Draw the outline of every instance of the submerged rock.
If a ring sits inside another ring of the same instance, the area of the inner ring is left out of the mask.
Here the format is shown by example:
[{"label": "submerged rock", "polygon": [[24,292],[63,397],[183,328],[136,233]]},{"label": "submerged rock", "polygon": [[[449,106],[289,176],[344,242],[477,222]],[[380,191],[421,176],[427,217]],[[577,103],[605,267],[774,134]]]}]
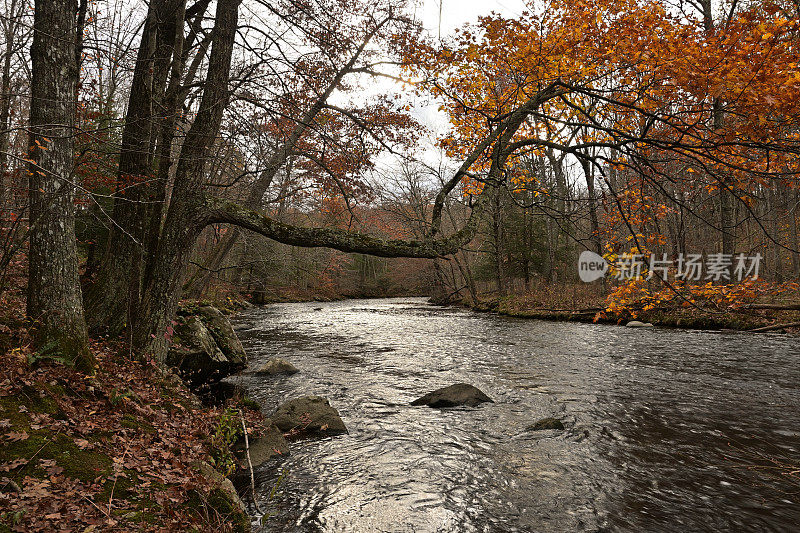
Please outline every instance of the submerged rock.
[{"label": "submerged rock", "polygon": [[551,417],[547,417],[540,420],[535,423],[527,428],[527,429],[531,431],[550,430],[561,430],[565,429],[563,424],[560,420]]},{"label": "submerged rock", "polygon": [[258,375],[294,374],[300,371],[287,361],[281,358],[272,358],[265,363],[257,368],[254,373]]},{"label": "submerged rock", "polygon": [[459,383],[433,391],[410,403],[415,406],[422,405],[433,407],[476,406],[485,402],[493,402],[488,396],[474,386],[463,383]]},{"label": "submerged rock", "polygon": [[634,320],[633,321],[629,321],[626,325],[626,327],[636,328],[649,327],[653,327],[653,323],[645,323],[640,321]]},{"label": "submerged rock", "polygon": [[272,417],[272,421],[277,428],[285,432],[293,430],[306,435],[316,435],[323,436],[347,433],[346,428],[336,409],[332,407],[327,399],[319,396],[306,396],[287,401],[278,408]]}]

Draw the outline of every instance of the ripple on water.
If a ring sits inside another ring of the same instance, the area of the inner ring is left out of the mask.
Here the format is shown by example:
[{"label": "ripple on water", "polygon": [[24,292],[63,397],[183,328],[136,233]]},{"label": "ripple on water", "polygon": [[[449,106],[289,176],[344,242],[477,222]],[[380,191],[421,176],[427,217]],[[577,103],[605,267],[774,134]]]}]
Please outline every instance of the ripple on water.
[{"label": "ripple on water", "polygon": [[[797,338],[658,329],[635,330],[611,326],[518,320],[430,306],[419,298],[303,304],[278,304],[244,313],[237,318],[238,332],[255,366],[276,355],[288,359],[302,372],[288,378],[240,377],[268,412],[286,398],[309,394],[324,395],[339,410],[351,434],[293,444],[291,455],[257,472],[262,505],[271,508],[270,531],[392,532],[633,531],[709,531],[713,530],[794,531],[800,522],[798,476],[780,475],[774,464],[800,465],[800,376]],[[476,408],[443,410],[408,406],[409,401],[436,388],[457,382],[474,383],[496,401]],[[565,421],[566,431],[528,431],[535,420],[553,415]],[[278,471],[288,472],[273,500],[267,501]]]}]

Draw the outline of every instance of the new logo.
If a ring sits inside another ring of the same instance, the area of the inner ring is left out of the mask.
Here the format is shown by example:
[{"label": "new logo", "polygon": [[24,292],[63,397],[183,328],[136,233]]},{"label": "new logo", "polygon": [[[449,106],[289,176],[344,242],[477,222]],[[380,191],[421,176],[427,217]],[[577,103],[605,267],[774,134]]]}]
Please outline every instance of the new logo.
[{"label": "new logo", "polygon": [[605,275],[609,268],[608,262],[600,255],[589,250],[585,250],[580,254],[578,264],[579,277],[584,282],[588,283],[600,279]]}]

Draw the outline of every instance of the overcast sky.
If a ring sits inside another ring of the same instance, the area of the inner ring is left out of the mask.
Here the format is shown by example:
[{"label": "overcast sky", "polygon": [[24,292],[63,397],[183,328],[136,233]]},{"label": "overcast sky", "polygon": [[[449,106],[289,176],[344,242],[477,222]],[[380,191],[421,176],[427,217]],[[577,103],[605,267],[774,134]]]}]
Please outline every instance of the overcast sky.
[{"label": "overcast sky", "polygon": [[[524,0],[441,0],[441,32],[443,37],[462,24],[476,22],[479,16],[487,15],[493,11],[509,17],[519,16],[526,8]],[[440,0],[422,0],[422,5],[417,11],[417,15],[432,35],[438,35],[440,6]]]},{"label": "overcast sky", "polygon": [[[518,17],[526,8],[524,0],[442,0],[440,17],[440,0],[421,0],[415,14],[432,36],[438,36],[441,28],[441,37],[444,38],[463,25],[477,22],[478,17],[495,12],[507,17]],[[419,121],[435,136],[445,133],[450,128],[447,114],[438,110],[439,104],[435,102],[424,103],[410,97],[413,108],[412,115]],[[422,140],[416,157],[435,167],[443,155],[428,141]],[[365,87],[367,95],[372,92],[379,93],[409,90],[387,79],[372,79],[373,87]],[[385,172],[391,172],[398,162],[395,158],[388,156],[379,158],[376,165]]]}]

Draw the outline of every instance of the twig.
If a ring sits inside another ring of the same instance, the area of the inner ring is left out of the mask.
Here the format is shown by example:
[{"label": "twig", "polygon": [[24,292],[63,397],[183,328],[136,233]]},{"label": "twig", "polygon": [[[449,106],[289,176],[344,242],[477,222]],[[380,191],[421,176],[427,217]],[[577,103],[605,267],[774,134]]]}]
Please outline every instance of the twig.
[{"label": "twig", "polygon": [[256,510],[259,514],[263,514],[260,509],[257,502],[255,489],[254,472],[249,450],[249,440],[244,416],[241,410],[239,412],[244,434],[245,446],[245,450],[249,469],[251,485],[251,492],[254,505]]},{"label": "twig", "polygon": [[742,309],[751,309],[758,310],[756,309],[773,310],[800,310],[800,304],[769,304],[765,303],[763,304],[752,304],[742,307]]},{"label": "twig", "polygon": [[[115,473],[114,480],[111,491],[108,504],[108,515],[110,515],[112,511],[112,505],[115,488],[119,477],[121,473]],[[129,442],[126,447],[123,453],[121,461],[124,469],[124,459],[128,452],[131,443]],[[124,471],[122,473],[124,476]]]},{"label": "twig", "polygon": [[111,519],[111,516],[94,502],[86,496],[82,494],[81,493],[81,497],[87,501],[94,507],[109,519]]}]

